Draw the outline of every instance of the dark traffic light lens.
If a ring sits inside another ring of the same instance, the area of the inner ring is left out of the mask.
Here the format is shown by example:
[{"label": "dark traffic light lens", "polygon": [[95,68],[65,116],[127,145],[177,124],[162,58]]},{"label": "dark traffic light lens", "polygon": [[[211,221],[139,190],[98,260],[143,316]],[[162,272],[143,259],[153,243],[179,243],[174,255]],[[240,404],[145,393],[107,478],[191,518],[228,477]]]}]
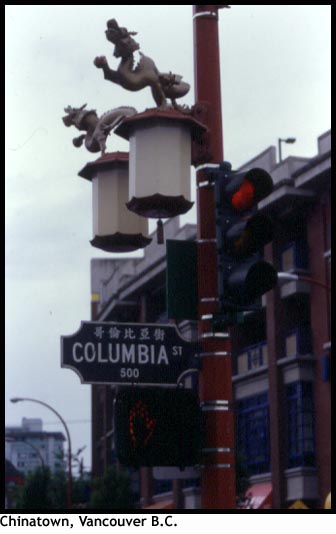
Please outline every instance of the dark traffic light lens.
[{"label": "dark traffic light lens", "polygon": [[236,258],[244,258],[259,251],[261,251],[265,244],[269,243],[273,237],[273,224],[269,217],[258,213],[254,215],[247,217],[231,227],[227,232],[225,246],[226,250]]},{"label": "dark traffic light lens", "polygon": [[244,305],[253,304],[256,299],[274,287],[277,281],[277,273],[273,266],[263,260],[254,259],[241,264],[233,271],[228,280],[230,288],[230,299],[238,305]]},{"label": "dark traffic light lens", "polygon": [[254,300],[273,288],[277,281],[277,273],[272,265],[264,261],[259,261],[252,266],[249,270],[247,278],[245,284],[245,288],[246,296],[248,300]]}]

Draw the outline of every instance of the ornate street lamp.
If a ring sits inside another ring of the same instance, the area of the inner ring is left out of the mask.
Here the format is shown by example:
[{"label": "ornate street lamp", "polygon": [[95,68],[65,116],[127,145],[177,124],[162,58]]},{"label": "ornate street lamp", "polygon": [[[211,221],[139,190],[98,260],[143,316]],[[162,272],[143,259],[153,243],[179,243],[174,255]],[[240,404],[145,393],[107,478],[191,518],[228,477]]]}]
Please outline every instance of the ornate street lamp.
[{"label": "ornate street lamp", "polygon": [[146,246],[152,241],[148,236],[148,221],[129,211],[126,206],[129,195],[129,181],[128,177],[129,157],[128,152],[116,152],[106,154],[95,161],[89,163],[79,172],[79,176],[92,181],[93,217],[93,233],[94,237],[91,241],[91,245],[108,252],[130,252]]},{"label": "ornate street lamp", "polygon": [[129,186],[129,201],[127,205],[128,209],[143,217],[159,219],[172,217],[183,214],[190,210],[193,205],[191,201],[190,170],[192,155],[192,140],[199,138],[205,132],[206,128],[191,116],[171,108],[169,109],[151,109],[139,114],[128,117],[116,128],[115,133],[130,141]]}]

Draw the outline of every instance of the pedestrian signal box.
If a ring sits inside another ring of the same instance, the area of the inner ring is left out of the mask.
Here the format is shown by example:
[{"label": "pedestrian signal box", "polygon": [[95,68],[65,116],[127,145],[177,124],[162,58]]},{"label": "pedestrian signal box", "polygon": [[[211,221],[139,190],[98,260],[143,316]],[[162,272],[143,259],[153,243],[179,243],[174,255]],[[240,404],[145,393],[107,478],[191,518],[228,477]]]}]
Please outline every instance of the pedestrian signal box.
[{"label": "pedestrian signal box", "polygon": [[181,468],[198,464],[200,459],[201,427],[201,422],[199,402],[197,395],[191,390],[179,389],[147,388],[133,388],[119,391],[116,398],[114,414],[115,420],[115,444],[116,454],[120,463],[126,466],[140,467],[145,466],[176,466]]}]

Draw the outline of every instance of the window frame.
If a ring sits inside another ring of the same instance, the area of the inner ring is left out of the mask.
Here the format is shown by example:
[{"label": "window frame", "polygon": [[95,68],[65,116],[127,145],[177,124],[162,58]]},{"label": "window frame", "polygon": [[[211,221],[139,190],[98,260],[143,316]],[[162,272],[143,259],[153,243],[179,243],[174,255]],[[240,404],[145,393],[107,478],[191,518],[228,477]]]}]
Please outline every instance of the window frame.
[{"label": "window frame", "polygon": [[312,382],[305,381],[298,381],[286,385],[285,393],[286,399],[287,459],[287,468],[302,467],[310,467],[316,465],[315,448],[314,408],[313,395],[313,386]]},{"label": "window frame", "polygon": [[[284,337],[284,357],[297,357],[298,355],[302,355],[311,354],[313,349],[312,336],[312,332],[311,327],[309,323],[303,324],[289,330]],[[286,348],[287,338],[294,335],[296,336],[296,350],[295,354],[287,354],[287,346]]]},{"label": "window frame", "polygon": [[[309,267],[308,244],[305,239],[301,238],[302,239],[293,240],[288,242],[282,247],[280,255],[280,259],[281,271],[285,272],[307,271]],[[283,258],[284,253],[291,249],[293,250],[293,265],[290,269],[284,267]]]},{"label": "window frame", "polygon": [[[266,366],[268,363],[268,351],[265,355],[264,348],[268,346],[266,340],[246,347],[236,355],[235,361],[236,369],[236,374],[241,374],[252,371],[255,371],[262,367]],[[246,370],[239,371],[239,367],[242,365],[238,363],[240,355],[241,356],[243,355],[246,354]],[[258,360],[258,365],[252,365],[252,361],[255,356],[251,353],[254,353],[257,352],[256,356]]]},{"label": "window frame", "polygon": [[242,399],[236,402],[236,426],[237,430],[236,437],[236,442],[237,452],[245,461],[250,476],[268,472],[270,471],[270,432],[269,409],[268,393],[264,392],[254,396]]}]

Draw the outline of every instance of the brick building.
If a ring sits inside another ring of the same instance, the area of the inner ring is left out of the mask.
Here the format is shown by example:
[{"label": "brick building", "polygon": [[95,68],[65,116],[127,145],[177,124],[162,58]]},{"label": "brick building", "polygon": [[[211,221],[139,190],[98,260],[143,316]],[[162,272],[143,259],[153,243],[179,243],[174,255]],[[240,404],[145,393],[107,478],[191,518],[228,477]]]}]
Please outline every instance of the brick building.
[{"label": "brick building", "polygon": [[[257,206],[261,212],[270,214],[274,221],[275,235],[273,242],[265,247],[264,256],[281,272],[298,274],[298,280],[280,278],[276,288],[262,297],[260,311],[245,312],[243,324],[232,328],[233,371],[236,429],[236,449],[250,476],[253,507],[283,509],[300,499],[308,507],[321,508],[330,490],[331,455],[330,420],[330,293],[325,286],[330,286],[331,244],[330,239],[330,131],[318,137],[318,152],[314,158],[289,157],[277,164],[275,147],[270,147],[240,168],[244,171],[256,166],[264,168],[272,175],[274,186],[273,193]],[[91,266],[92,298],[92,319],[102,321],[167,323],[166,298],[166,249],[153,240],[140,259],[93,259]],[[199,508],[199,481],[197,477],[185,481],[157,480],[149,467],[132,472],[141,507]],[[92,465],[94,475],[101,475],[108,466],[116,461],[113,450],[113,402],[117,388],[104,385],[92,386]],[[165,239],[196,240],[196,225],[188,224],[180,228],[178,217],[165,223]],[[185,338],[194,339],[197,335],[197,322],[184,321],[178,326]]]}]

